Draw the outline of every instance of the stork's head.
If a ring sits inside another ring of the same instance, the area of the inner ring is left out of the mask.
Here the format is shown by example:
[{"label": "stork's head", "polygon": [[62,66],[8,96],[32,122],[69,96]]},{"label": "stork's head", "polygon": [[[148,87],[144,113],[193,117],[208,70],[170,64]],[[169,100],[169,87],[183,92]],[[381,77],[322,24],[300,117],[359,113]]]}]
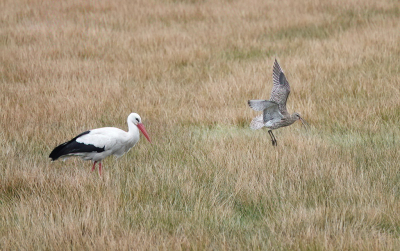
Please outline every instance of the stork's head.
[{"label": "stork's head", "polygon": [[143,124],[142,123],[141,117],[136,113],[131,113],[128,117],[128,124],[131,123],[132,123],[137,126],[139,130],[143,133],[147,140],[151,143],[151,140]]},{"label": "stork's head", "polygon": [[131,113],[128,117],[128,122],[132,123],[136,125],[137,125],[142,122],[141,119],[141,117],[136,113]]}]

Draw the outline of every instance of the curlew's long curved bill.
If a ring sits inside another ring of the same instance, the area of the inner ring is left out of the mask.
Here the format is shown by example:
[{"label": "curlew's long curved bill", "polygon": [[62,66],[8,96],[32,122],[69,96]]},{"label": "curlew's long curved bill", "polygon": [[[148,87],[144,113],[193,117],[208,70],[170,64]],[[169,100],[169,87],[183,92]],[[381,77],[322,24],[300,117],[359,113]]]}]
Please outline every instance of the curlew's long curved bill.
[{"label": "curlew's long curved bill", "polygon": [[300,120],[307,130],[309,128],[309,124],[302,118],[300,116]]},{"label": "curlew's long curved bill", "polygon": [[143,133],[147,140],[151,143],[150,137],[149,136],[143,124],[141,123],[140,122],[137,126],[142,133]]}]

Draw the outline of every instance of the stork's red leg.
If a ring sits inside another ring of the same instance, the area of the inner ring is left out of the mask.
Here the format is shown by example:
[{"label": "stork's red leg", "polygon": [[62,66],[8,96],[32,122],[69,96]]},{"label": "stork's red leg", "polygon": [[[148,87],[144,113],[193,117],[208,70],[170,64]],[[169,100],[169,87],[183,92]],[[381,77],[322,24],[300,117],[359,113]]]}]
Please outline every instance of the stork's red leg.
[{"label": "stork's red leg", "polygon": [[93,172],[95,168],[95,166],[97,162],[98,161],[94,161],[94,163],[91,171]]},{"label": "stork's red leg", "polygon": [[102,166],[101,162],[99,162],[99,174],[101,177]]}]

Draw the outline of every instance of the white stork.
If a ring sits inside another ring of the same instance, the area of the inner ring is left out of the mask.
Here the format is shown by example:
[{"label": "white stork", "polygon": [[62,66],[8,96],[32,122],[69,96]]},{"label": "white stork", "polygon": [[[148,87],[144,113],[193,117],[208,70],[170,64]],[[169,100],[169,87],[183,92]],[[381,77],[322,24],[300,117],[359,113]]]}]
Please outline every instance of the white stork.
[{"label": "white stork", "polygon": [[139,130],[140,130],[151,144],[150,138],[144,126],[141,122],[141,117],[136,113],[132,113],[127,117],[127,122],[129,130],[126,132],[118,128],[112,127],[107,127],[90,130],[82,133],[73,138],[73,139],[58,146],[50,153],[49,157],[54,161],[61,157],[67,158],[73,156],[78,156],[85,160],[90,160],[94,161],[92,172],[95,168],[96,163],[99,163],[99,173],[100,177],[102,168],[101,161],[110,155],[121,156],[130,150],[139,140],[140,135]]}]

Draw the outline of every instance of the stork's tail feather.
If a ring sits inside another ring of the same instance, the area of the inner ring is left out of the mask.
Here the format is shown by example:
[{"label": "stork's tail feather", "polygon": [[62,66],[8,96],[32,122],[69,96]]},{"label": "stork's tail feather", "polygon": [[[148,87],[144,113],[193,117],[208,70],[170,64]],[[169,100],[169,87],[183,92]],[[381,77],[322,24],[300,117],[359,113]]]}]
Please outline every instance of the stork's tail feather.
[{"label": "stork's tail feather", "polygon": [[64,155],[68,154],[68,150],[66,148],[69,142],[66,142],[62,144],[53,149],[54,150],[50,153],[49,158],[53,159],[51,160],[54,161],[58,159],[58,158]]},{"label": "stork's tail feather", "polygon": [[53,149],[53,150],[48,157],[52,159],[52,161],[56,160],[62,156],[74,154],[82,152],[88,152],[95,151],[99,152],[104,151],[104,146],[103,148],[99,148],[92,145],[87,145],[82,143],[78,143],[76,140],[80,137],[82,136],[90,133],[90,131],[86,131],[82,133],[73,138],[73,139],[62,144]]},{"label": "stork's tail feather", "polygon": [[252,120],[250,124],[250,128],[253,130],[262,129],[260,128],[264,127],[263,116],[263,114],[260,114],[260,115],[256,117]]}]

